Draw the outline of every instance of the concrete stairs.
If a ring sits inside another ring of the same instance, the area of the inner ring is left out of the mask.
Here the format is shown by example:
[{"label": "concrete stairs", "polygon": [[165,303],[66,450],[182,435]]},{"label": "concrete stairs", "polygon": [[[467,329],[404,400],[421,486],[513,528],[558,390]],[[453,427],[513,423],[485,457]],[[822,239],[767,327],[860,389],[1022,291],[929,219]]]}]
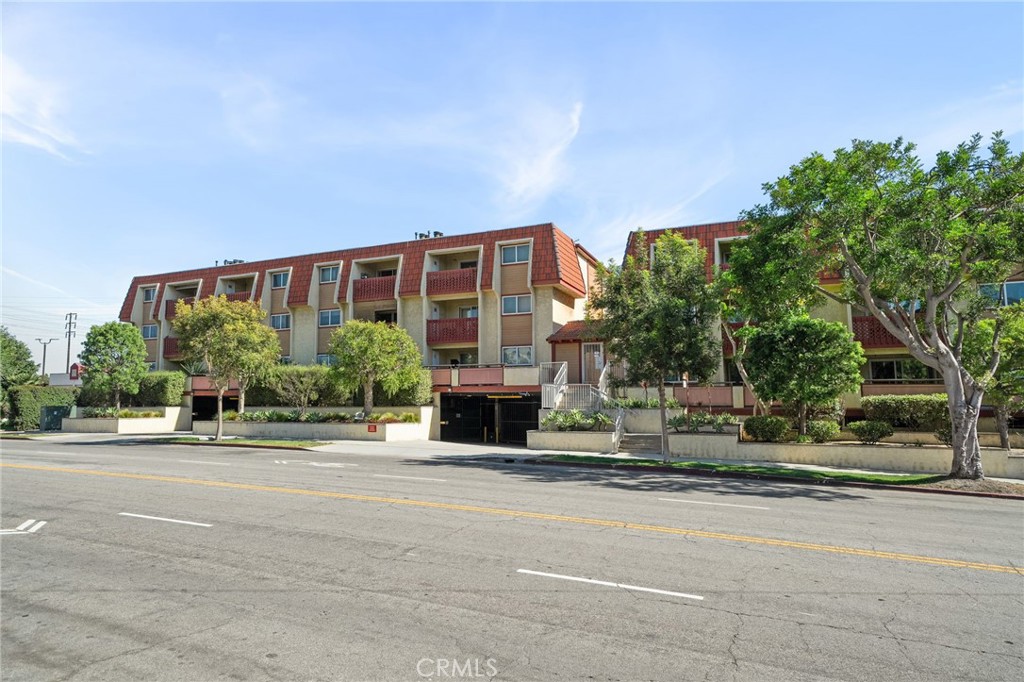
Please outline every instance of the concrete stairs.
[{"label": "concrete stairs", "polygon": [[661,434],[624,433],[621,438],[618,450],[619,453],[656,455],[661,455]]}]

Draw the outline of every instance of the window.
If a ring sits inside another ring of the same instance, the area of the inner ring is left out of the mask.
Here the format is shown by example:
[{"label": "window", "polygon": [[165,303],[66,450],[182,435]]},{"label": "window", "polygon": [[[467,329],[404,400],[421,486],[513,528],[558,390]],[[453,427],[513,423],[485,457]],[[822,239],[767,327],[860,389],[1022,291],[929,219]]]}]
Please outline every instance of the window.
[{"label": "window", "polygon": [[377,277],[389,277],[397,275],[397,269],[382,269],[377,271]]},{"label": "window", "polygon": [[341,323],[341,313],[339,309],[319,310],[319,326],[324,327],[339,326]]},{"label": "window", "polygon": [[529,262],[530,248],[529,244],[519,244],[519,245],[502,246],[502,264],[505,265]]},{"label": "window", "polygon": [[726,383],[737,386],[743,384],[742,378],[736,365],[734,360],[731,358],[726,358],[724,362]]},{"label": "window", "polygon": [[386,311],[375,311],[374,316],[374,322],[384,322],[392,324],[397,324],[397,311],[393,310]]},{"label": "window", "polygon": [[466,307],[459,307],[459,318],[478,318],[478,306],[468,306]]},{"label": "window", "polygon": [[317,365],[333,366],[335,363],[335,359],[333,355],[329,354],[317,354],[315,360]]},{"label": "window", "polygon": [[979,288],[979,293],[983,296],[990,298],[995,306],[1008,306],[1024,301],[1024,281],[1013,281],[1000,284],[982,284]]},{"label": "window", "polygon": [[508,347],[502,347],[502,363],[508,365],[523,365],[530,366],[533,364],[532,351],[532,346],[510,346]]},{"label": "window", "polygon": [[913,359],[880,359],[870,361],[870,381],[875,382],[906,383],[932,383],[938,379],[937,373],[932,369]]},{"label": "window", "polygon": [[453,361],[461,365],[473,365],[478,364],[479,361],[478,354],[474,352],[460,352],[457,361]]},{"label": "window", "polygon": [[156,291],[155,287],[143,288],[143,302],[153,302],[155,299]]},{"label": "window", "polygon": [[275,314],[270,316],[271,327],[276,330],[286,330],[290,329],[290,314],[287,313],[283,314]]},{"label": "window", "polygon": [[522,295],[518,296],[502,296],[502,309],[503,315],[524,314],[532,312],[532,299],[530,295]]},{"label": "window", "polygon": [[460,261],[459,265],[460,269],[465,269],[476,268],[478,263],[477,260],[470,260],[466,261]]},{"label": "window", "polygon": [[272,274],[272,288],[284,288],[288,285],[289,274],[288,272],[277,272]]},{"label": "window", "polygon": [[143,339],[156,339],[158,334],[157,328],[157,324],[147,324],[142,326],[142,335]]},{"label": "window", "polygon": [[320,284],[324,284],[337,282],[339,274],[339,266],[321,266],[319,270],[319,280]]}]

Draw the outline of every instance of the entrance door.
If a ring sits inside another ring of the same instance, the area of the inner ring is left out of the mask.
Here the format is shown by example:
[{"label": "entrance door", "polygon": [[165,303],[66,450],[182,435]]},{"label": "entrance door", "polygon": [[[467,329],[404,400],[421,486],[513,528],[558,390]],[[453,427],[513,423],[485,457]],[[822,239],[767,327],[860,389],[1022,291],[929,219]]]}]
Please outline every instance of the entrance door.
[{"label": "entrance door", "polygon": [[584,343],[582,346],[582,383],[597,385],[604,367],[603,348],[603,343]]}]

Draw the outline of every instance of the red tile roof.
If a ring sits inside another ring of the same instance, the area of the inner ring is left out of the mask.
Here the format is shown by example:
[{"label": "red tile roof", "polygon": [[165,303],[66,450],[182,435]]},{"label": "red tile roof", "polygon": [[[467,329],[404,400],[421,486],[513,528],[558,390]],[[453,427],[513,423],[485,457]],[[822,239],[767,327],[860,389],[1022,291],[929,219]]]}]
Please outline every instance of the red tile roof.
[{"label": "red tile roof", "polygon": [[[714,263],[715,240],[720,239],[745,235],[745,221],[729,221],[731,222],[710,223],[662,229],[648,230],[643,230],[648,245],[652,244],[663,234],[670,231],[678,233],[689,239],[696,239],[707,252],[707,267],[710,275]],[[636,240],[638,231],[634,231],[629,235],[623,259],[628,255],[635,255]]]},{"label": "red tile roof", "polygon": [[495,242],[533,238],[534,246],[531,272],[533,285],[557,285],[581,297],[586,295],[583,275],[579,266],[578,253],[591,262],[594,258],[552,223],[537,225],[372,246],[190,270],[134,277],[121,309],[120,320],[129,322],[138,286],[160,285],[154,309],[162,305],[167,283],[202,280],[199,296],[212,295],[218,278],[257,273],[257,289],[261,289],[267,271],[291,268],[287,299],[289,307],[307,305],[315,264],[342,261],[343,265],[338,290],[339,300],[346,300],[353,261],[402,257],[399,296],[415,296],[420,294],[423,264],[426,252],[482,246],[481,267],[481,287],[486,290],[492,288]]},{"label": "red tile roof", "polygon": [[547,338],[548,343],[565,343],[589,341],[596,341],[600,340],[598,336],[594,334],[585,320],[576,320],[567,322],[557,331]]}]

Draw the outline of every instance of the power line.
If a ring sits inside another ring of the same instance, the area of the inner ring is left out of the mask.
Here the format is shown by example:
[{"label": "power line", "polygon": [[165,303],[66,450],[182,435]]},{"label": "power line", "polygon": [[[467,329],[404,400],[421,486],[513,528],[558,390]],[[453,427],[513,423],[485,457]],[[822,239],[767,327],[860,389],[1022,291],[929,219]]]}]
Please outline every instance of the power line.
[{"label": "power line", "polygon": [[76,335],[77,313],[70,312],[65,316],[66,320],[65,327],[66,328],[65,335],[67,339],[67,350],[66,373],[70,373],[71,341]]}]

